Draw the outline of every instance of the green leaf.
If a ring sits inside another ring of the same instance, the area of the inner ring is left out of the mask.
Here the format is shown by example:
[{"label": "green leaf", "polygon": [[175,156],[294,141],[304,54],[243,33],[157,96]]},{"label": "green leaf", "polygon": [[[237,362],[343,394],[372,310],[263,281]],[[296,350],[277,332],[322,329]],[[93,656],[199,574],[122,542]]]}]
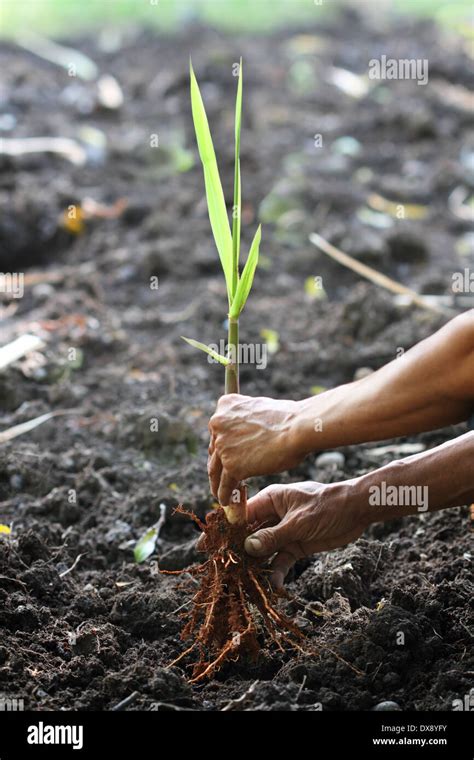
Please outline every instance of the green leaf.
[{"label": "green leaf", "polygon": [[231,305],[229,316],[232,319],[237,319],[241,312],[246,302],[252,286],[255,272],[258,262],[260,239],[261,241],[261,226],[259,225],[252,242],[245,266],[239,281],[236,293]]},{"label": "green leaf", "polygon": [[241,231],[241,185],[240,162],[240,143],[241,123],[242,101],[242,58],[240,58],[238,83],[235,110],[235,154],[234,177],[234,197],[233,208],[232,241],[233,246],[232,255],[232,298],[234,298],[238,284],[239,276],[240,233]]},{"label": "green leaf", "polygon": [[158,531],[156,527],[152,527],[139,539],[134,548],[134,557],[136,562],[140,563],[146,560],[154,551],[158,535]]},{"label": "green leaf", "polygon": [[181,336],[188,344],[203,351],[213,358],[213,359],[226,366],[231,363],[230,359],[218,353],[205,344],[198,341]]},{"label": "green leaf", "polygon": [[241,119],[242,105],[242,87],[243,83],[242,68],[242,57],[240,57],[239,68],[239,72],[238,85],[236,99],[235,122],[235,139],[236,153],[237,157],[239,156],[240,146]]},{"label": "green leaf", "polygon": [[204,106],[198,84],[190,61],[191,99],[193,119],[200,157],[203,165],[207,202],[210,221],[215,241],[219,254],[226,281],[229,303],[230,305],[232,298],[232,253],[233,249],[232,238],[227,211],[210,130]]},{"label": "green leaf", "polygon": [[240,244],[241,216],[241,186],[240,163],[240,159],[236,157],[234,183],[234,203],[233,207],[232,238],[233,249],[232,250],[232,299],[234,299],[239,280],[239,266]]}]

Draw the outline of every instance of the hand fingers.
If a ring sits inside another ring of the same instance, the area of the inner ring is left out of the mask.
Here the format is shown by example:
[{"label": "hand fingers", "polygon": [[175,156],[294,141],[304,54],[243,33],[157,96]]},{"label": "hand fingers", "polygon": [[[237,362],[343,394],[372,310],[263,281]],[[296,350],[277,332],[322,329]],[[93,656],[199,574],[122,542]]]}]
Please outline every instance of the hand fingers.
[{"label": "hand fingers", "polygon": [[210,487],[211,492],[215,498],[218,498],[219,483],[220,483],[223,465],[216,451],[208,459],[208,471]]},{"label": "hand fingers", "polygon": [[273,587],[280,590],[283,586],[283,583],[289,571],[293,566],[297,560],[303,556],[299,548],[296,544],[292,544],[279,551],[270,564],[270,568],[272,572],[270,579]]},{"label": "hand fingers", "polygon": [[223,506],[228,506],[231,502],[231,498],[233,490],[237,488],[240,483],[230,476],[225,469],[222,469],[217,495],[219,503]]},{"label": "hand fingers", "polygon": [[274,487],[270,486],[262,490],[257,494],[249,499],[247,503],[247,519],[248,523],[252,523],[256,522],[261,524],[272,521],[276,518],[279,518],[272,496],[275,494]]},{"label": "hand fingers", "polygon": [[245,551],[252,556],[261,557],[265,557],[270,556],[286,545],[290,544],[289,535],[289,527],[287,522],[283,521],[272,527],[264,528],[259,530],[247,537],[245,544]]}]

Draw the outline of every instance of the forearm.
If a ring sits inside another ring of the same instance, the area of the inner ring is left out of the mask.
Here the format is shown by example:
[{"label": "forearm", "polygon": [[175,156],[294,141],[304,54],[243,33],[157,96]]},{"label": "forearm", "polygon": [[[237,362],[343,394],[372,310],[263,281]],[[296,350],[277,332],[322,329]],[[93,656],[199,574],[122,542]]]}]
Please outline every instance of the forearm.
[{"label": "forearm", "polygon": [[397,517],[422,513],[474,502],[474,432],[470,432],[431,450],[389,464],[368,474],[347,482],[346,503],[348,508],[363,516],[364,522],[369,523],[389,520]]},{"label": "forearm", "polygon": [[435,334],[376,372],[361,380],[334,389],[299,403],[292,434],[292,446],[305,454],[311,451],[374,440],[379,440],[434,429],[466,420],[474,410],[474,309],[450,322]]},{"label": "forearm", "polygon": [[261,526],[246,542],[246,551],[253,556],[268,557],[277,553],[272,562],[272,583],[280,587],[288,571],[298,558],[343,547],[360,537],[370,524],[474,502],[474,431],[429,451],[390,464],[364,476],[345,481],[326,484],[308,481],[286,485],[276,484],[268,487],[248,501],[248,523]]}]

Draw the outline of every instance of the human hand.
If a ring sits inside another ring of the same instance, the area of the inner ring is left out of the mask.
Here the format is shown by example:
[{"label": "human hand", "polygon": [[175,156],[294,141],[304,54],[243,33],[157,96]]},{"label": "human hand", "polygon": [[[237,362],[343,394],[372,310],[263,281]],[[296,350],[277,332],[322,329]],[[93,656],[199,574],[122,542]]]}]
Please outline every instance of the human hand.
[{"label": "human hand", "polygon": [[209,423],[211,438],[209,448],[208,469],[211,491],[223,506],[229,505],[232,492],[242,480],[252,476],[274,473],[289,469],[297,465],[304,457],[305,452],[299,451],[295,427],[299,403],[291,400],[279,400],[263,397],[251,397],[238,394],[228,394],[220,397],[216,411]]},{"label": "human hand", "polygon": [[262,490],[247,502],[248,522],[269,525],[258,530],[246,539],[245,548],[248,554],[259,557],[273,557],[270,567],[272,571],[271,582],[274,587],[281,588],[286,575],[297,560],[315,553],[342,547],[358,538],[369,524],[366,513],[351,496],[351,487],[354,481],[349,480],[341,483],[323,484],[311,481],[285,485],[272,485]]}]

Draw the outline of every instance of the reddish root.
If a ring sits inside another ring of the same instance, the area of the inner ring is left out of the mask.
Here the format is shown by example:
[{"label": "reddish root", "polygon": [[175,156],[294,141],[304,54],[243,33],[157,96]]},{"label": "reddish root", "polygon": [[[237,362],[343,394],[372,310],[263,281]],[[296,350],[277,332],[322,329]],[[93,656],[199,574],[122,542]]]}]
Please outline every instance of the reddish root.
[{"label": "reddish root", "polygon": [[[191,683],[196,683],[216,673],[225,662],[245,656],[255,661],[266,639],[283,651],[284,645],[303,653],[301,643],[306,637],[293,621],[278,609],[278,602],[283,595],[277,593],[271,588],[268,577],[269,573],[261,560],[248,556],[244,550],[244,539],[258,527],[244,524],[230,524],[227,520],[223,509],[219,508],[209,514],[205,523],[179,506],[176,511],[193,519],[204,532],[203,549],[209,555],[205,562],[186,571],[200,578],[200,587],[193,597],[191,609],[182,614],[187,620],[180,637],[185,641],[193,638],[193,643],[170,664],[175,665],[196,650],[199,654],[192,667]],[[245,488],[241,492],[245,505]]]}]

